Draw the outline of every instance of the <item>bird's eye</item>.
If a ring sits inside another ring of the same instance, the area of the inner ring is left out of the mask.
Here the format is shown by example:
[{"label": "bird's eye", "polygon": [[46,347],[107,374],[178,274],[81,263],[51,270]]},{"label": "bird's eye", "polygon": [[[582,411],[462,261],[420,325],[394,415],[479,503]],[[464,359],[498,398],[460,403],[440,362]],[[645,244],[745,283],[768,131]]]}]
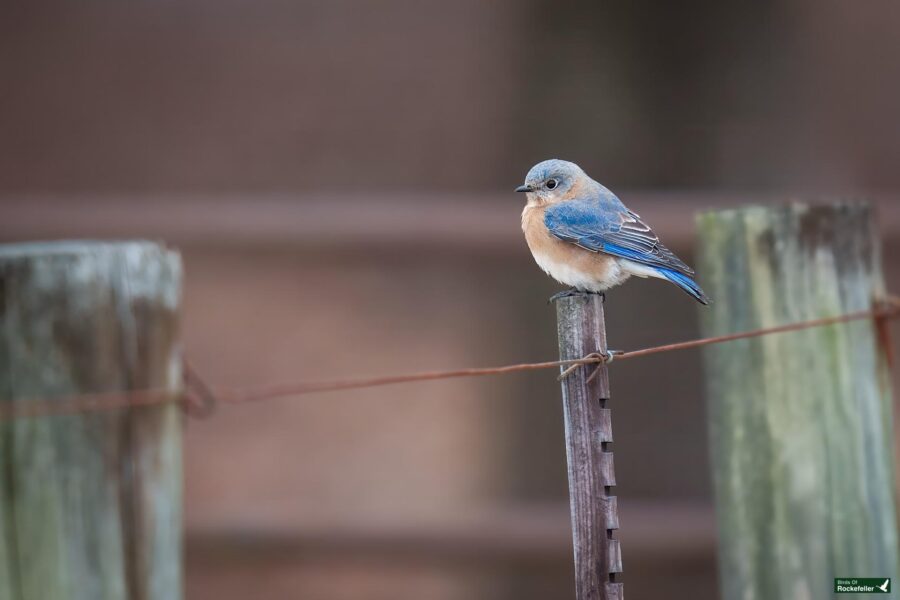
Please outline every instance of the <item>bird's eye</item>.
[{"label": "bird's eye", "polygon": [[559,183],[557,179],[549,179],[546,183],[546,188],[550,190],[552,190],[556,188],[558,184]]}]

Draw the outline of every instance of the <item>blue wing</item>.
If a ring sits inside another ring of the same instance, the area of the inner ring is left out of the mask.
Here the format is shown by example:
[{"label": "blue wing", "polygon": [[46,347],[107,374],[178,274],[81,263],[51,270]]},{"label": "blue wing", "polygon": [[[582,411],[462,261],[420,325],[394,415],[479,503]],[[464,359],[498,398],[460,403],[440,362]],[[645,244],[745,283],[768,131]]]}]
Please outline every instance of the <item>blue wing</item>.
[{"label": "blue wing", "polygon": [[626,208],[613,196],[614,202],[603,203],[599,198],[574,199],[551,206],[546,211],[544,221],[551,234],[564,241],[570,242],[590,251],[602,252],[654,267],[673,270],[691,277],[694,271],[662,244],[649,226],[641,220],[639,216]]}]

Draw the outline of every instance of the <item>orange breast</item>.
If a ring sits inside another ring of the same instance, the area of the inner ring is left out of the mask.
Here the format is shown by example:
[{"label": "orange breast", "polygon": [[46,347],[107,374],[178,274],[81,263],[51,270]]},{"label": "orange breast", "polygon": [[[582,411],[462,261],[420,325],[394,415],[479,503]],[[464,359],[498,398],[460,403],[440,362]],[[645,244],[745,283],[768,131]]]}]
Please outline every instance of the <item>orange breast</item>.
[{"label": "orange breast", "polygon": [[619,266],[613,258],[607,254],[592,252],[581,248],[571,243],[562,241],[550,234],[544,223],[545,206],[526,206],[522,215],[522,227],[529,247],[537,262],[547,273],[564,284],[583,289],[601,291],[620,282],[623,275]]}]

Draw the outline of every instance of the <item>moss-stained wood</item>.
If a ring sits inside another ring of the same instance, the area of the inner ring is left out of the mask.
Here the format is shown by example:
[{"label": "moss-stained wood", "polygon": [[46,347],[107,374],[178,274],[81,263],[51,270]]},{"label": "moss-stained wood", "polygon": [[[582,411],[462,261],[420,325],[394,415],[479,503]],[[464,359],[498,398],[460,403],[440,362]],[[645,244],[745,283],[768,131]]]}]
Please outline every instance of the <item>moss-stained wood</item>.
[{"label": "moss-stained wood", "polygon": [[[891,394],[885,358],[880,351],[873,322],[862,321],[727,343],[704,350],[713,469],[720,536],[720,573],[725,600],[816,600],[832,597],[834,577],[896,577],[898,560],[893,467]],[[750,207],[702,214],[699,218],[701,280],[715,303],[702,311],[703,335],[716,335],[865,310],[884,294],[879,247],[870,209],[862,203],[821,206]]]},{"label": "moss-stained wood", "polygon": [[[169,600],[181,597],[181,419],[179,406],[172,404],[79,415],[26,418],[0,423],[0,600]],[[0,246],[0,403],[17,403],[39,398],[60,398],[74,394],[153,388],[179,392],[181,375],[178,325],[181,267],[178,255],[150,242],[66,242]]]}]

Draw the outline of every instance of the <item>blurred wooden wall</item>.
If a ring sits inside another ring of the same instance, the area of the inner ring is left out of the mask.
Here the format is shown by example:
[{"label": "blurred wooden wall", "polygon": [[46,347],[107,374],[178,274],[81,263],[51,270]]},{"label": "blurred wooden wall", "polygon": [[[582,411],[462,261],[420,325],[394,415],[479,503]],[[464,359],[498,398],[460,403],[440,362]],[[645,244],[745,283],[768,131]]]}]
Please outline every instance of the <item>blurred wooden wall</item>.
[{"label": "blurred wooden wall", "polygon": [[[520,198],[510,191],[534,162],[553,155],[577,161],[645,217],[673,249],[690,259],[696,209],[749,201],[782,201],[794,195],[867,195],[879,200],[891,289],[900,289],[900,267],[890,261],[900,245],[900,138],[893,127],[900,98],[900,14],[892,0],[734,4],[705,1],[686,7],[647,0],[610,6],[580,0],[523,2],[199,0],[176,2],[57,1],[0,5],[0,240],[141,236],[166,240],[182,249],[186,258],[185,335],[188,353],[210,381],[223,386],[548,359],[556,354],[553,313],[543,302],[557,288],[534,266],[519,232]],[[563,598],[571,585],[559,392],[551,372],[492,379],[461,380],[311,397],[224,410],[210,421],[190,423],[187,440],[188,597],[343,598]],[[690,352],[615,364],[612,382],[625,575],[629,598],[654,598],[680,584],[701,598],[715,595],[712,530],[698,357]],[[611,345],[632,348],[696,336],[696,307],[673,287],[638,280],[609,295]]]}]

